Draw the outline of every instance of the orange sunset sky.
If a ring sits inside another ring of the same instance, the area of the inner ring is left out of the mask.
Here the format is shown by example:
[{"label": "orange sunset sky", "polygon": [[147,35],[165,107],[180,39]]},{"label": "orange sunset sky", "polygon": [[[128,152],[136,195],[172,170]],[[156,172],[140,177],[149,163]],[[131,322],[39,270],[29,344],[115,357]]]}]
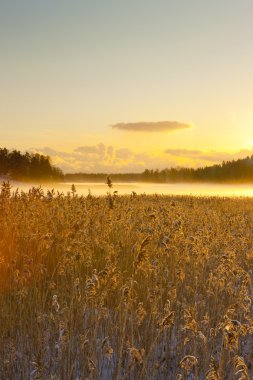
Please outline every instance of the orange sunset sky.
[{"label": "orange sunset sky", "polygon": [[127,1],[111,0],[45,0],[41,1],[27,0],[0,1],[0,84],[0,126],[1,146],[11,149],[28,150],[49,154],[55,164],[67,172],[81,171],[88,172],[139,172],[147,168],[163,168],[173,166],[193,166],[208,165],[253,154],[253,0],[131,0]]}]

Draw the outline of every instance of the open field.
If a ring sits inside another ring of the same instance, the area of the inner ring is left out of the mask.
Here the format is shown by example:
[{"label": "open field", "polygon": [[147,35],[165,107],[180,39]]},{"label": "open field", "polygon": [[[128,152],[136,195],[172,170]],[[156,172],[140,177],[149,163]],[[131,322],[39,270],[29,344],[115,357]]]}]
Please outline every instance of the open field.
[{"label": "open field", "polygon": [[43,193],[41,189],[32,189],[29,194],[17,193],[11,196],[7,185],[1,188],[0,205],[0,380],[52,379],[80,380],[91,379],[170,379],[243,380],[252,378],[253,356],[252,352],[253,340],[252,290],[253,270],[253,199],[179,196],[121,196],[109,195],[105,197],[77,196],[75,190],[67,196]]}]

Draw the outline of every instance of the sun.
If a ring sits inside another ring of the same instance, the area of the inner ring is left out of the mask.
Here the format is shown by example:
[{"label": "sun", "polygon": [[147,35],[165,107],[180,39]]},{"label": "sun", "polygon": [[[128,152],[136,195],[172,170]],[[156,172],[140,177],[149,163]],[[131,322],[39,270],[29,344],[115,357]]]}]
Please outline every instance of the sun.
[{"label": "sun", "polygon": [[252,150],[253,150],[253,139],[250,139],[246,141],[246,145],[245,143],[247,149]]}]

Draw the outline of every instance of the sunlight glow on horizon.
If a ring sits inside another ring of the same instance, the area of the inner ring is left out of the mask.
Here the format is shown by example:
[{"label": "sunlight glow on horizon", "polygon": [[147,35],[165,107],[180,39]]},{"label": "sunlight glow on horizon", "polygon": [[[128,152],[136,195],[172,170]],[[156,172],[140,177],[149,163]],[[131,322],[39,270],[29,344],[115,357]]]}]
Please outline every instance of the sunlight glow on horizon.
[{"label": "sunlight glow on horizon", "polygon": [[[1,2],[0,22],[1,64],[0,115],[1,145],[11,149],[27,150],[34,149],[42,150],[48,147],[57,152],[55,159],[65,167],[70,169],[71,153],[80,146],[96,146],[102,143],[107,147],[112,146],[117,155],[104,158],[101,153],[90,163],[91,157],[86,157],[90,167],[100,169],[105,165],[126,171],[141,168],[144,164],[149,168],[184,164],[188,166],[206,164],[213,149],[213,164],[221,157],[239,157],[241,149],[251,149],[253,124],[252,104],[253,30],[252,22],[253,4],[251,0],[216,0],[212,2],[159,0],[154,3],[150,0],[120,3],[114,0],[87,2],[77,0],[74,5],[62,0],[40,2],[11,0],[10,2]],[[125,130],[109,127],[117,125],[134,124],[140,129],[140,120],[150,124],[154,122],[183,123],[191,128],[154,132],[143,130]],[[171,156],[163,152],[169,149],[189,151],[189,157]],[[204,152],[198,159],[190,156],[192,150]]]}]

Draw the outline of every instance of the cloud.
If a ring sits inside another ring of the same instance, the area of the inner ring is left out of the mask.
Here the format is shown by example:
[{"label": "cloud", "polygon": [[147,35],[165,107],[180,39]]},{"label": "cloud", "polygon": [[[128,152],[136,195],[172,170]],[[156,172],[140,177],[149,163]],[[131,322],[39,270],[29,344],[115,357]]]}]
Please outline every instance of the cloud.
[{"label": "cloud", "polygon": [[203,164],[208,163],[212,164],[221,163],[222,161],[226,161],[236,159],[244,158],[248,156],[252,155],[253,151],[252,149],[243,149],[234,153],[210,150],[208,151],[197,150],[185,149],[167,149],[163,152],[173,157],[178,158],[182,158],[190,160],[196,160],[200,163],[202,162]]},{"label": "cloud", "polygon": [[163,169],[166,167],[175,166],[176,162],[163,155],[163,157],[155,156],[151,153],[137,153],[127,148],[116,148],[110,145],[99,144],[91,146],[90,145],[77,147],[72,152],[66,152],[58,151],[47,147],[40,149],[33,149],[33,151],[37,151],[38,153],[50,155],[53,164],[60,167],[65,173],[81,172],[92,173],[117,173],[142,172],[147,168],[156,168]]},{"label": "cloud", "polygon": [[156,122],[145,122],[123,123],[119,123],[112,125],[112,128],[120,130],[128,131],[141,132],[171,132],[177,130],[188,129],[192,127],[193,126],[189,123],[183,123],[175,121],[160,121]]},{"label": "cloud", "polygon": [[96,154],[100,156],[105,154],[106,148],[104,144],[102,143],[99,144],[95,146],[81,146],[75,149],[74,152],[82,154]]},{"label": "cloud", "polygon": [[171,154],[169,155],[180,157],[199,157],[203,152],[199,150],[181,149],[168,149],[163,152],[169,154]]},{"label": "cloud", "polygon": [[117,159],[129,159],[132,155],[133,154],[131,150],[126,148],[120,148],[122,149],[117,149],[115,153],[116,160]]},{"label": "cloud", "polygon": [[216,164],[221,162],[240,158],[244,158],[253,154],[253,149],[246,149],[231,153],[210,150],[206,151],[195,149],[168,149],[159,155],[149,152],[136,152],[130,149],[123,147],[119,148],[101,143],[96,145],[88,145],[80,146],[69,152],[60,151],[47,147],[40,149],[30,149],[41,154],[46,154],[50,156],[53,164],[61,168],[66,173],[82,172],[91,173],[119,173],[142,172],[146,169],[161,169],[180,166],[187,167],[197,167]]}]

